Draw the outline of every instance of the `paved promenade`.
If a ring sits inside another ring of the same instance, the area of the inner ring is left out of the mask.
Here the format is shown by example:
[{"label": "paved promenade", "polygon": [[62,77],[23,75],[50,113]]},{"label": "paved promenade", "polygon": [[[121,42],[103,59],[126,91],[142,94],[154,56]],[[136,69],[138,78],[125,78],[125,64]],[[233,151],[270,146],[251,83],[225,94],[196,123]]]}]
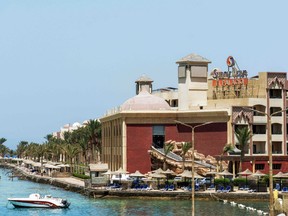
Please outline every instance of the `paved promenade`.
[{"label": "paved promenade", "polygon": [[[128,189],[124,190],[109,190],[105,188],[85,188],[84,180],[74,177],[65,177],[53,178],[51,177],[38,175],[30,172],[25,168],[9,164],[6,165],[19,171],[24,175],[30,180],[32,181],[54,185],[59,187],[86,195],[90,197],[100,198],[109,197],[133,197],[162,198],[187,199],[191,199],[191,192],[179,189],[172,191],[150,190],[144,190],[146,191]],[[254,200],[269,200],[269,192],[249,193],[246,191],[240,190],[236,187],[234,187],[234,191],[226,193],[218,193],[214,190],[210,190],[200,191],[195,192],[195,199],[209,199],[222,200],[226,199],[231,200],[245,200],[249,199]],[[279,197],[282,197],[280,192]]]}]

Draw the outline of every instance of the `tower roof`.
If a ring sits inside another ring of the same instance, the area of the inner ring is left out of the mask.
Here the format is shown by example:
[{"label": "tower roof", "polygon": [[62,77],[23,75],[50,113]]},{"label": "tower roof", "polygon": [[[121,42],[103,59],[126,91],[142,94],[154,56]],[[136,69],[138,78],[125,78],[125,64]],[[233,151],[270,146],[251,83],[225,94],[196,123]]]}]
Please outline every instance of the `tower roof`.
[{"label": "tower roof", "polygon": [[211,63],[211,61],[197,54],[193,53],[191,54],[190,54],[184,57],[177,61],[176,60],[177,65],[179,63],[183,63],[187,62],[186,63],[190,62],[199,63]]},{"label": "tower roof", "polygon": [[153,80],[150,78],[145,74],[144,74],[138,78],[135,82],[135,83],[142,82],[151,82],[152,84]]},{"label": "tower roof", "polygon": [[152,95],[145,90],[142,90],[139,94],[131,98],[124,102],[121,106],[121,110],[125,111],[129,111],[129,110],[133,111],[146,110],[169,110],[171,109],[167,102],[162,98],[154,95]]}]

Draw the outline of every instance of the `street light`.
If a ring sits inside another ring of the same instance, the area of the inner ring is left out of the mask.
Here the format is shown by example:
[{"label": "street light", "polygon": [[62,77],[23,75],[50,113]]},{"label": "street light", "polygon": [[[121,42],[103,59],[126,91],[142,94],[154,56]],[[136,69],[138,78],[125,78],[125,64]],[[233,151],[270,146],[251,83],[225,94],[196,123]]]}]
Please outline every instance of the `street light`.
[{"label": "street light", "polygon": [[273,116],[279,113],[281,113],[287,111],[287,109],[282,110],[274,112],[275,113],[270,114],[257,110],[247,107],[244,108],[258,113],[260,113],[266,115],[268,119],[267,125],[268,131],[268,147],[269,165],[269,207],[270,213],[269,215],[273,216],[274,214],[273,207],[274,203],[273,190],[273,166],[272,161],[273,163],[272,154],[272,136],[271,132],[272,128],[271,123],[271,116]]},{"label": "street light", "polygon": [[198,127],[204,126],[205,125],[213,123],[211,122],[207,122],[199,125],[193,126],[187,124],[177,120],[173,120],[177,123],[181,124],[190,128],[191,128],[192,132],[191,147],[192,154],[191,156],[192,168],[192,172],[191,189],[192,189],[191,192],[192,207],[191,208],[192,212],[192,216],[196,215],[195,214],[194,205],[195,207],[195,189],[194,172],[195,172],[194,167],[194,145],[195,147],[194,138],[194,129]]}]

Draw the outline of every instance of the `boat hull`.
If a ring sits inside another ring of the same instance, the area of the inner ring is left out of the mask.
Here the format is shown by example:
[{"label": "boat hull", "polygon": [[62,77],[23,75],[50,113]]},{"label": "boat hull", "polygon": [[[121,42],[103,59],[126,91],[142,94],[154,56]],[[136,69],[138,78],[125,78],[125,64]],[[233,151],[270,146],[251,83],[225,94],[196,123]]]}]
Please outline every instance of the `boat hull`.
[{"label": "boat hull", "polygon": [[14,207],[19,208],[68,208],[70,204],[68,202],[62,203],[54,203],[50,201],[44,200],[22,200],[12,199],[8,199],[8,200]]}]

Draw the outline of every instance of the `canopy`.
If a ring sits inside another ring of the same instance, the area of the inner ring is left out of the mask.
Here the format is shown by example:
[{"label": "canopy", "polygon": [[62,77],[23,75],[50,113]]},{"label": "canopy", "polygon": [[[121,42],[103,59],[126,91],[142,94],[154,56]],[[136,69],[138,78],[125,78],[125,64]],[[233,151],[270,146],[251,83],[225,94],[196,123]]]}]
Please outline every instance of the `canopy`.
[{"label": "canopy", "polygon": [[240,175],[249,175],[253,174],[249,169],[245,169],[247,170],[237,173]]},{"label": "canopy", "polygon": [[106,175],[110,175],[114,173],[110,171],[112,170],[108,169],[108,171],[101,174]]},{"label": "canopy", "polygon": [[205,174],[207,175],[215,175],[219,173],[215,171],[214,171],[210,171]]},{"label": "canopy", "polygon": [[123,167],[121,167],[116,171],[114,172],[117,174],[126,174],[129,173],[121,168]]},{"label": "canopy", "polygon": [[234,175],[226,170],[225,171],[218,173],[218,175],[227,176],[232,176]]},{"label": "canopy", "polygon": [[137,171],[134,172],[136,173],[132,173],[131,172],[130,177],[145,177],[145,175],[141,173],[137,170]]},{"label": "canopy", "polygon": [[256,176],[261,177],[259,176],[263,176],[267,175],[261,172],[262,171],[257,170],[256,172],[252,174],[252,176]]},{"label": "canopy", "polygon": [[163,174],[168,174],[175,175],[177,174],[173,171],[169,169],[168,169],[165,171],[160,172]]},{"label": "canopy", "polygon": [[149,177],[155,178],[159,178],[157,179],[161,178],[165,178],[167,177],[163,174],[159,173],[153,173],[149,175],[151,176]]},{"label": "canopy", "polygon": [[153,170],[152,173],[162,173],[164,171],[160,168],[156,169],[158,170]]},{"label": "canopy", "polygon": [[274,178],[288,178],[288,175],[281,172],[278,172],[277,174],[272,177]]},{"label": "canopy", "polygon": [[179,176],[188,178],[192,178],[192,172],[188,170],[184,170],[181,174],[177,175]]}]

